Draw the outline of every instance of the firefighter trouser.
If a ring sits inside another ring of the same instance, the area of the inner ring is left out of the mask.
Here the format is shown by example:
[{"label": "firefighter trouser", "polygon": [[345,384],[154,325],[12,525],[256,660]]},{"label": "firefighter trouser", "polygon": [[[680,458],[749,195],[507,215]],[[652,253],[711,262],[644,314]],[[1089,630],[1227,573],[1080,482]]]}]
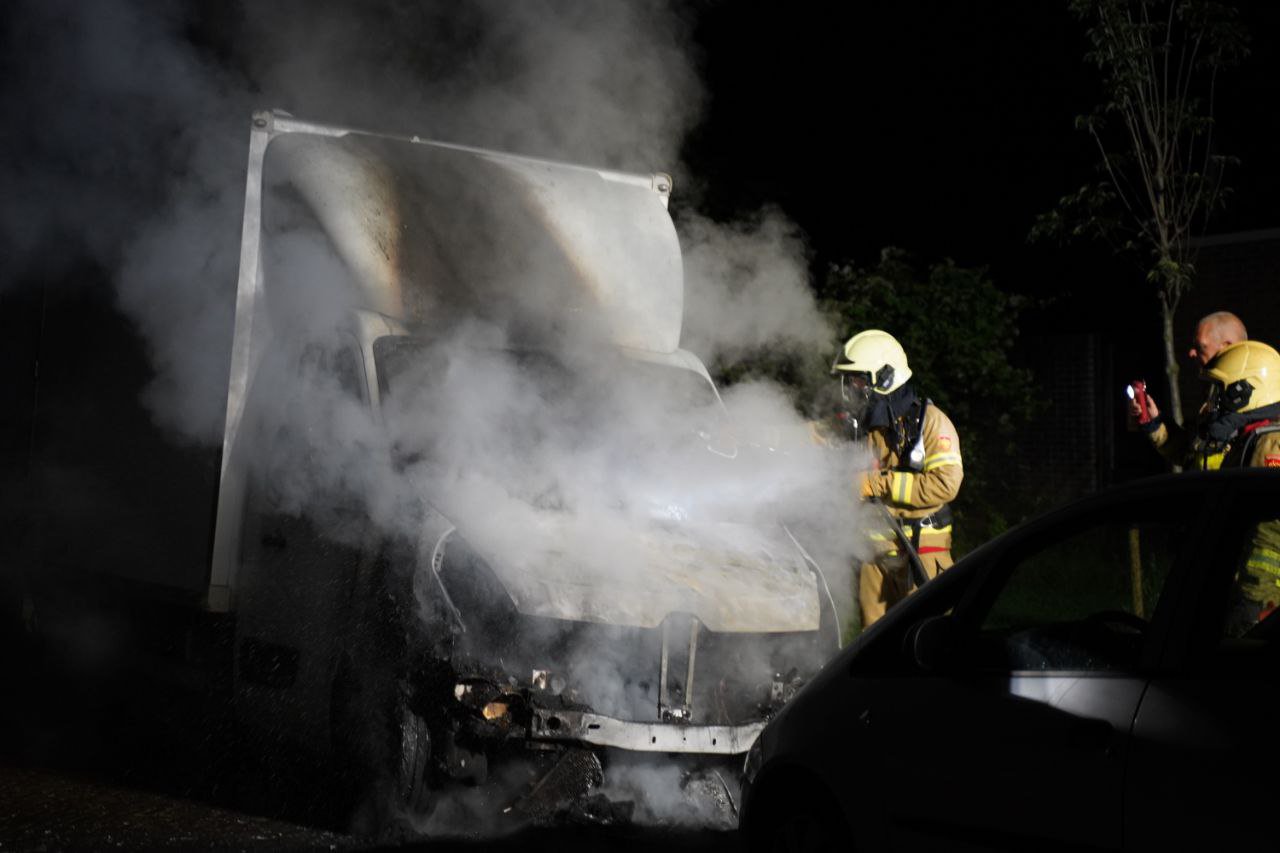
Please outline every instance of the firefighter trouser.
[{"label": "firefighter trouser", "polygon": [[[910,589],[910,572],[907,558],[899,554],[881,556],[876,562],[861,564],[858,579],[858,600],[864,630],[885,614],[889,607],[908,596]],[[930,551],[920,555],[920,560],[927,578],[931,579],[952,566],[951,551],[947,549]]]}]

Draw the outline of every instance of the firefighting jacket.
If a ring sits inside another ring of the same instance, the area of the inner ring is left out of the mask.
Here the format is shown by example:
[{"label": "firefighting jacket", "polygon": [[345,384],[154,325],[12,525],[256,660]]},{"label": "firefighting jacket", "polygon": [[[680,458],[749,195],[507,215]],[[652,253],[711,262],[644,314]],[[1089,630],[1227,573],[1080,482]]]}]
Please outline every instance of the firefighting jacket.
[{"label": "firefighting jacket", "polygon": [[[873,429],[868,431],[868,446],[879,467],[869,475],[868,486],[871,496],[881,501],[894,516],[902,520],[907,531],[923,522],[917,547],[949,549],[951,528],[947,504],[956,497],[963,477],[962,459],[957,431],[945,413],[929,401],[922,399],[923,417],[917,430],[918,413],[914,409],[897,419],[897,446],[891,446],[889,430]],[[920,449],[912,460],[912,450],[918,445]]]},{"label": "firefighting jacket", "polygon": [[[1215,442],[1205,438],[1206,433],[1212,435],[1214,427],[1222,429],[1222,417],[1210,422],[1207,402],[1198,413],[1196,430],[1189,430],[1174,423],[1165,423],[1162,418],[1155,419],[1143,427],[1153,445],[1167,460],[1188,470],[1216,470],[1222,467],[1239,467],[1253,464],[1250,458],[1244,458],[1241,454],[1251,457],[1256,430],[1280,416],[1280,404],[1276,404],[1244,414],[1227,415],[1225,431],[1232,435],[1228,440]],[[1238,427],[1230,421],[1231,417],[1239,421]]]},{"label": "firefighting jacket", "polygon": [[[1221,467],[1224,455],[1224,449],[1210,446],[1197,437],[1194,431],[1159,417],[1144,425],[1143,429],[1154,447],[1170,464],[1178,465],[1187,470],[1215,470]],[[1205,418],[1207,403],[1199,411],[1198,418]]]},{"label": "firefighting jacket", "polygon": [[[1254,530],[1244,569],[1241,587],[1246,597],[1272,607],[1280,603],[1280,519],[1260,521]],[[1224,462],[1224,467],[1280,467],[1280,423],[1272,420],[1263,420],[1247,425],[1235,438]]]}]

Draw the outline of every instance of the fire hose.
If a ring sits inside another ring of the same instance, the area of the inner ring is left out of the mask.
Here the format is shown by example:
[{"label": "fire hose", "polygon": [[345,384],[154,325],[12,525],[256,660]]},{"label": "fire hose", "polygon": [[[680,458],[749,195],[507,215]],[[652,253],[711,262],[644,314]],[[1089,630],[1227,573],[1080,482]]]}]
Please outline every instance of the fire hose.
[{"label": "fire hose", "polygon": [[914,544],[906,534],[899,519],[891,514],[885,506],[879,500],[873,499],[869,502],[874,505],[888,522],[893,531],[899,546],[907,557],[909,577],[913,587],[922,587],[929,580]]}]

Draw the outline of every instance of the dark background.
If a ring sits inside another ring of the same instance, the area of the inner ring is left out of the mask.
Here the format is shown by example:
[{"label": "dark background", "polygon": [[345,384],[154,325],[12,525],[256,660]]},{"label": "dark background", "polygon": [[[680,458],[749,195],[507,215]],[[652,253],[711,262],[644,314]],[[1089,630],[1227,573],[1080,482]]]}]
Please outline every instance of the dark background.
[{"label": "dark background", "polygon": [[[897,4],[714,4],[697,23],[711,101],[707,117],[685,147],[692,171],[706,182],[708,200],[718,213],[741,212],[768,200],[780,204],[809,234],[818,261],[851,257],[868,261],[882,246],[897,245],[928,258],[949,257],[964,265],[989,265],[999,285],[1023,293],[1088,293],[1100,277],[1129,272],[1106,264],[1107,252],[1028,245],[1027,235],[1035,217],[1094,175],[1095,150],[1088,136],[1072,127],[1075,116],[1088,112],[1101,97],[1095,69],[1085,63],[1085,28],[1059,3],[924,0]],[[1280,222],[1274,203],[1280,184],[1273,148],[1280,122],[1272,105],[1280,101],[1280,68],[1274,42],[1280,33],[1280,7],[1268,2],[1237,4],[1252,39],[1250,58],[1220,78],[1217,134],[1221,151],[1242,159],[1230,178],[1236,195],[1210,228],[1214,232],[1274,227]],[[1096,328],[1097,312],[1086,310],[1072,322]]]},{"label": "dark background", "polygon": [[[899,246],[925,265],[948,257],[963,266],[986,267],[996,286],[1027,298],[1012,356],[1044,382],[1045,412],[1018,437],[1029,465],[1055,455],[1060,469],[1093,454],[1088,488],[1164,470],[1141,436],[1127,431],[1119,393],[1127,380],[1145,376],[1158,400],[1167,400],[1156,290],[1145,284],[1141,258],[1120,258],[1102,243],[1079,241],[1066,245],[1027,239],[1036,216],[1053,208],[1058,198],[1096,177],[1097,152],[1091,137],[1074,128],[1074,117],[1088,112],[1102,99],[1098,73],[1087,61],[1085,28],[1063,4],[925,0],[907,4],[713,4],[697,22],[711,100],[706,119],[684,149],[708,207],[725,217],[771,202],[780,205],[808,234],[815,278],[834,261],[872,267],[882,247]],[[1219,152],[1240,158],[1226,179],[1233,192],[1206,232],[1217,234],[1277,228],[1280,172],[1273,152],[1280,121],[1271,105],[1280,102],[1280,6],[1262,1],[1235,4],[1250,35],[1250,56],[1218,77],[1215,135]],[[1176,352],[1183,358],[1197,316],[1219,308],[1236,311],[1264,339],[1277,323],[1236,289],[1228,294],[1215,279],[1248,277],[1249,271],[1206,262],[1216,275],[1185,300],[1175,322]],[[1183,361],[1184,406],[1193,411],[1201,396],[1189,362]],[[1091,395],[1094,411],[1082,416],[1080,394]],[[922,306],[920,323],[929,323],[928,307]],[[1078,441],[1092,429],[1089,448]]]}]

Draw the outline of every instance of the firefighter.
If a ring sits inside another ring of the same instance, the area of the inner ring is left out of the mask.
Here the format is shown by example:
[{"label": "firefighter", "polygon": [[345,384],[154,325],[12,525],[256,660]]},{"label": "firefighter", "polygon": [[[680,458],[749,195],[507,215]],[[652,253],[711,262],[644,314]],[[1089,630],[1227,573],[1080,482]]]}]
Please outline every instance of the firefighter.
[{"label": "firefighter", "polygon": [[[1205,441],[1199,434],[1199,426],[1211,416],[1207,402],[1202,406],[1197,418],[1197,429],[1187,430],[1175,423],[1164,421],[1154,400],[1147,395],[1147,412],[1150,420],[1141,426],[1156,450],[1169,462],[1190,469],[1211,470],[1222,464],[1222,453],[1204,453]],[[1246,340],[1248,336],[1244,324],[1236,315],[1225,311],[1218,311],[1207,315],[1198,321],[1192,346],[1188,354],[1202,369],[1224,348]],[[1136,418],[1140,414],[1138,401],[1130,402],[1130,414]]]},{"label": "firefighter", "polygon": [[[918,395],[909,381],[912,375],[905,352],[897,340],[885,331],[867,330],[852,337],[844,345],[831,370],[840,379],[842,396],[857,416],[872,454],[872,469],[862,473],[856,486],[862,498],[882,503],[915,547],[928,579],[951,566],[952,523],[949,503],[956,497],[964,472],[957,431],[946,415],[929,400]],[[862,564],[858,574],[858,599],[864,629],[883,616],[888,607],[910,594],[912,587],[907,556],[898,552],[892,531],[884,530],[872,534],[876,556],[872,562]]]},{"label": "firefighter", "polygon": [[[1268,345],[1254,341],[1245,341],[1223,348],[1206,366],[1202,376],[1210,382],[1208,413],[1203,425],[1202,453],[1217,454],[1222,467],[1280,467],[1280,353]],[[1280,603],[1280,520],[1267,520],[1256,525],[1238,582],[1227,632],[1237,636],[1268,614]]]}]

